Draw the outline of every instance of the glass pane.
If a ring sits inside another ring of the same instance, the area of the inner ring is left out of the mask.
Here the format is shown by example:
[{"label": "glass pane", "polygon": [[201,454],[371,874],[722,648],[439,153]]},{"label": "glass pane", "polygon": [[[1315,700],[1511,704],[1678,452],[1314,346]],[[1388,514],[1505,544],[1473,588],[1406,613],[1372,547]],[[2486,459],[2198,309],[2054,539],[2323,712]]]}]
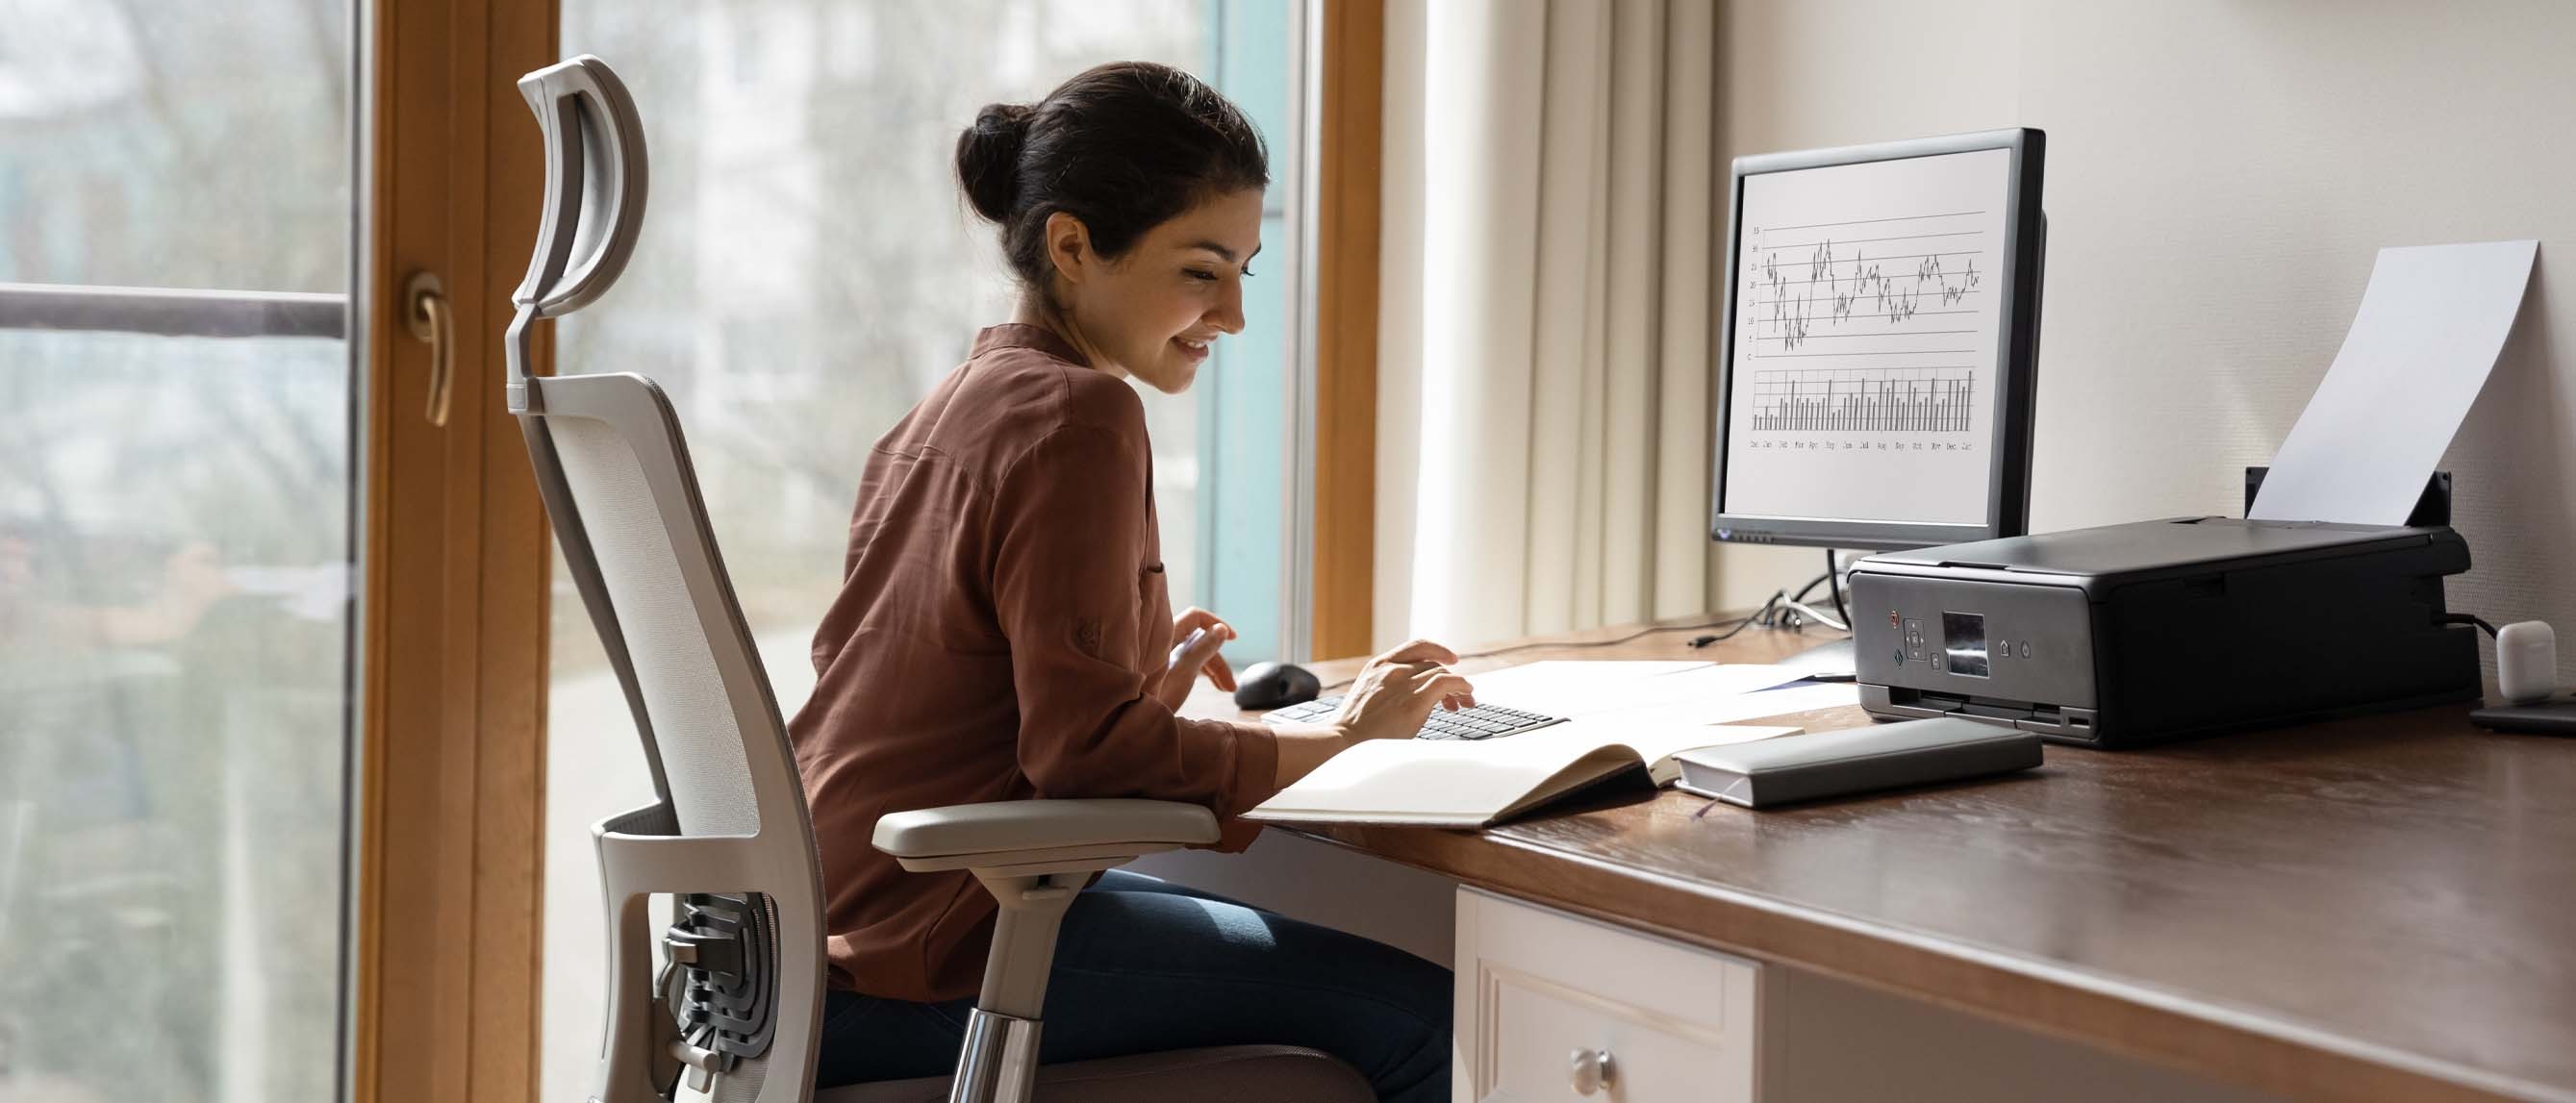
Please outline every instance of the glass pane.
[{"label": "glass pane", "polygon": [[1300,10],[1290,3],[1226,3],[1216,7],[1214,79],[1223,93],[1249,114],[1271,144],[1273,183],[1265,197],[1261,275],[1244,288],[1245,335],[1217,345],[1221,359],[1196,385],[1200,422],[1210,428],[1196,441],[1199,475],[1208,492],[1198,513],[1193,599],[1226,617],[1241,635],[1227,653],[1238,669],[1255,662],[1285,658],[1290,485],[1286,476],[1292,465],[1289,411],[1297,401],[1290,335],[1297,318],[1298,252],[1288,215],[1298,202],[1294,103],[1299,90],[1295,57],[1285,44],[1295,40]]},{"label": "glass pane", "polygon": [[[347,342],[331,337],[179,337],[0,328],[0,1100],[319,1101],[334,1099],[342,1037],[343,785],[348,726],[352,381]],[[0,282],[346,293],[351,273],[350,5],[343,0],[0,0]]]},{"label": "glass pane", "polygon": [[350,0],[0,0],[0,281],[345,293],[349,277]]},{"label": "glass pane", "polygon": [[[659,380],[679,410],[721,547],[783,708],[791,716],[811,691],[810,635],[838,589],[852,499],[869,447],[965,356],[977,329],[1008,318],[1014,295],[991,232],[959,198],[951,160],[957,133],[987,101],[1031,101],[1089,65],[1124,59],[1160,60],[1206,76],[1250,110],[1272,145],[1275,212],[1291,207],[1290,46],[1295,5],[1284,0],[914,0],[843,4],[819,0],[563,0],[563,51],[598,54],[620,71],[642,113],[652,160],[652,192],[641,245],[614,293],[559,325],[559,372],[634,371]],[[1156,490],[1174,604],[1208,604],[1244,628],[1237,664],[1277,654],[1280,534],[1285,517],[1283,436],[1295,246],[1275,217],[1246,297],[1249,332],[1222,344],[1195,392],[1175,398],[1142,389],[1155,452]],[[576,594],[558,570],[549,743],[544,1099],[576,1102],[588,1086],[604,975],[590,822],[651,799],[630,719]],[[1267,543],[1268,564],[1236,565],[1213,554],[1234,542]],[[1270,583],[1237,608],[1221,581],[1266,573]],[[1205,425],[1256,421],[1222,458]]]},{"label": "glass pane", "polygon": [[340,340],[194,339],[0,330],[0,1099],[329,1100],[339,1042],[342,789],[348,595],[349,369]]}]

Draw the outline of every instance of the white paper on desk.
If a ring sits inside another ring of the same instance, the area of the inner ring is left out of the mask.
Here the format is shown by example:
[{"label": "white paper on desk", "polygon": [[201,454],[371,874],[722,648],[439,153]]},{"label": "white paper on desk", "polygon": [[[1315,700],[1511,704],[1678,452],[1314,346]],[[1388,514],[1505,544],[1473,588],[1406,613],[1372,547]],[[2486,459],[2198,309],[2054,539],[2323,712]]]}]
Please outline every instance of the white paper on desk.
[{"label": "white paper on desk", "polygon": [[1858,706],[1857,684],[1847,683],[1800,683],[1754,692],[1737,693],[1719,697],[1599,713],[1589,718],[1600,722],[1653,728],[1721,725],[1844,706]]},{"label": "white paper on desk", "polygon": [[2534,240],[2381,249],[2360,307],[2334,362],[2280,449],[2248,515],[2252,519],[2395,525],[2404,523],[2499,356],[2523,299],[2538,244]]},{"label": "white paper on desk", "polygon": [[1859,705],[1858,685],[1852,682],[1835,683],[1804,683],[1735,696],[1701,707],[1702,723],[1719,724],[1830,708]]},{"label": "white paper on desk", "polygon": [[1649,727],[1608,720],[1577,720],[1524,734],[1482,742],[1392,739],[1363,741],[1333,756],[1306,776],[1245,814],[1246,819],[1267,822],[1401,823],[1450,827],[1481,826],[1553,800],[1607,774],[1645,764],[1664,785],[1679,773],[1669,756],[1682,750],[1770,738],[1797,732],[1795,727],[1674,726]]},{"label": "white paper on desk", "polygon": [[1543,661],[1470,676],[1478,701],[1575,719],[1611,713],[1718,699],[1775,687],[1800,679],[1800,673],[1779,666],[1662,661]]}]

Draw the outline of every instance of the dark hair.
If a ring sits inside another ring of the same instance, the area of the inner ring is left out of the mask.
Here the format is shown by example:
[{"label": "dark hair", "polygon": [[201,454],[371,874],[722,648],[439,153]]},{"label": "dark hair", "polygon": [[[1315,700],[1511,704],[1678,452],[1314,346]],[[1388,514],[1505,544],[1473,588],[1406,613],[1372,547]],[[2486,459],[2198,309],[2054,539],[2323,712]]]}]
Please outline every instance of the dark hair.
[{"label": "dark hair", "polygon": [[1268,184],[1266,145],[1242,111],[1196,77],[1165,65],[1124,61],[1095,67],[1068,80],[1036,104],[990,104],[956,142],[956,167],[965,195],[979,216],[1000,225],[1005,257],[1014,274],[1032,289],[1050,286],[1043,227],[1058,210],[1082,220],[1094,248],[1107,259],[1121,256],[1148,230],[1212,196]]}]

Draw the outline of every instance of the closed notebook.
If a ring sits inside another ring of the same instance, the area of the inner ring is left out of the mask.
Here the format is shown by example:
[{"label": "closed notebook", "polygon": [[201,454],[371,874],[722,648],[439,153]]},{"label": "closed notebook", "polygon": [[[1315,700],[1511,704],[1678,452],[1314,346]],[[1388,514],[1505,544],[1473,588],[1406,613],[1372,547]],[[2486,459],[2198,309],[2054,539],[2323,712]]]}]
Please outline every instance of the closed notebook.
[{"label": "closed notebook", "polygon": [[2026,769],[2042,764],[2041,739],[2035,734],[1958,718],[1940,717],[1819,733],[1758,745],[1685,749],[1677,755],[1680,788],[1734,804],[1757,808],[1807,800]]},{"label": "closed notebook", "polygon": [[1679,724],[1659,725],[1577,720],[1522,734],[1480,742],[1406,739],[1364,741],[1340,753],[1307,776],[1243,815],[1247,819],[1268,822],[1388,823],[1448,827],[1480,827],[1517,815],[1621,772],[1645,767],[1660,786],[1675,778],[1674,752],[1689,748],[1754,740],[1797,732],[1797,728]]}]

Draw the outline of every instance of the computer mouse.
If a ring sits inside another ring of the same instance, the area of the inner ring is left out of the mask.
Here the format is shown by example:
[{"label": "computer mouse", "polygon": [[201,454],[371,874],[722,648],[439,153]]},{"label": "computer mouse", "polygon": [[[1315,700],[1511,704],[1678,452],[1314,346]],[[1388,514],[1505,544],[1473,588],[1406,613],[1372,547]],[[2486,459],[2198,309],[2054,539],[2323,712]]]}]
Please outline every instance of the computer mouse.
[{"label": "computer mouse", "polygon": [[1308,702],[1320,695],[1321,681],[1305,668],[1289,663],[1261,662],[1238,673],[1234,701],[1240,708],[1267,710]]}]

